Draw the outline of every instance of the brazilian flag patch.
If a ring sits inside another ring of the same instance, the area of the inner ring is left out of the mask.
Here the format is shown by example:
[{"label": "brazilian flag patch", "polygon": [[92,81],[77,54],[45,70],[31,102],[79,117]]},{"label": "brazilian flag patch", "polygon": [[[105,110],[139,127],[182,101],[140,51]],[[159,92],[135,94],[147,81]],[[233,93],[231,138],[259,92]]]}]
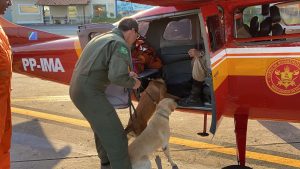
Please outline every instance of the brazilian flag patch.
[{"label": "brazilian flag patch", "polygon": [[126,47],[122,46],[119,48],[119,53],[127,56],[128,55],[128,51]]}]

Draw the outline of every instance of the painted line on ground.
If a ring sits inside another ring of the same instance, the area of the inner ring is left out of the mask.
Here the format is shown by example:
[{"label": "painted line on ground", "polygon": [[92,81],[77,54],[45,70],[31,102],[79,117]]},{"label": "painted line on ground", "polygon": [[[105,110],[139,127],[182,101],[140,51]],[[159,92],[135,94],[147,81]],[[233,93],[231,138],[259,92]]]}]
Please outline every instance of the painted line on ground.
[{"label": "painted line on ground", "polygon": [[44,96],[28,97],[20,98],[12,99],[12,102],[18,102],[33,101],[47,101],[51,102],[64,101],[71,101],[71,100],[69,95],[60,95],[56,96]]},{"label": "painted line on ground", "polygon": [[[76,119],[72,118],[55,115],[41,112],[24,109],[12,107],[12,112],[18,114],[49,120],[57,122],[65,123],[84,127],[90,127],[89,123],[85,120]],[[224,154],[236,156],[236,149],[232,148],[228,148],[221,146],[202,142],[198,141],[194,141],[175,137],[171,137],[170,139],[170,143],[173,144],[185,146],[193,148],[196,148],[203,149]],[[264,161],[272,163],[277,164],[288,166],[296,167],[300,168],[300,160],[294,159],[278,156],[261,153],[254,152],[250,151],[246,151],[246,158],[255,159],[255,160]]]}]

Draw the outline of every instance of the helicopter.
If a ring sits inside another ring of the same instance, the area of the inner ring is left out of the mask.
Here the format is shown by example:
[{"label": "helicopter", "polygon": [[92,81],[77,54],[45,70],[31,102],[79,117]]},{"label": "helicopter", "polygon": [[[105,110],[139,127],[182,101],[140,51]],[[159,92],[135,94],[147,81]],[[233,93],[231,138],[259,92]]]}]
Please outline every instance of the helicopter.
[{"label": "helicopter", "polygon": [[[194,109],[180,108],[179,111],[197,113],[206,115],[211,113],[212,117],[210,132],[215,134],[223,117],[234,117],[237,149],[237,159],[240,166],[246,166],[246,155],[247,125],[248,119],[269,120],[293,122],[300,123],[300,110],[298,104],[300,97],[300,24],[299,15],[300,1],[288,0],[254,0],[250,1],[228,0],[167,0],[163,1],[151,0],[140,1],[136,0],[129,0],[132,2],[158,6],[131,16],[139,21],[139,32],[155,50],[162,60],[163,66],[159,72],[168,86],[188,84],[185,88],[181,88],[182,93],[190,90],[189,82],[192,76],[191,61],[187,51],[192,48],[204,51],[204,59],[208,74],[205,82],[208,86],[209,106],[205,106]],[[68,37],[49,33],[14,24],[1,18],[0,22],[10,41],[13,51],[13,71],[19,73],[69,85],[74,67],[84,47],[93,37],[110,30],[118,24],[93,24],[79,26],[78,37]],[[203,131],[206,132],[206,120]],[[152,77],[149,73],[145,78]],[[185,94],[177,94],[183,97]]]}]

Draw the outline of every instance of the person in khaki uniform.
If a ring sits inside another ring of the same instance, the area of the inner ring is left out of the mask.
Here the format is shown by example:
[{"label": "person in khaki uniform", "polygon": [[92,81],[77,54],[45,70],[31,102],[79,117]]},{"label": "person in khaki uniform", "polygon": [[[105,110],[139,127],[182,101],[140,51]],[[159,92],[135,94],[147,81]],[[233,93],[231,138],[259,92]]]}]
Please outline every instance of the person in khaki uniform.
[{"label": "person in khaki uniform", "polygon": [[[12,65],[11,58],[11,54],[12,54],[10,45],[7,37],[0,24],[0,169],[10,169],[10,155],[11,137],[12,133],[11,114],[10,98],[11,88]],[[0,0],[0,14],[3,15],[7,7],[11,5],[11,0]]]},{"label": "person in khaki uniform", "polygon": [[118,28],[114,28],[111,32],[97,36],[90,41],[84,49],[79,60],[76,65],[73,73],[70,85],[70,96],[73,102],[90,124],[95,136],[96,148],[101,161],[102,168],[111,168],[109,167],[103,167],[110,165],[112,169],[132,169],[128,153],[128,142],[122,125],[114,108],[106,97],[105,92],[108,85],[113,84],[128,88],[137,89],[141,84],[135,72],[129,72],[129,68],[131,67],[131,58],[130,49],[138,36],[138,23],[133,18],[124,18],[119,23]]}]

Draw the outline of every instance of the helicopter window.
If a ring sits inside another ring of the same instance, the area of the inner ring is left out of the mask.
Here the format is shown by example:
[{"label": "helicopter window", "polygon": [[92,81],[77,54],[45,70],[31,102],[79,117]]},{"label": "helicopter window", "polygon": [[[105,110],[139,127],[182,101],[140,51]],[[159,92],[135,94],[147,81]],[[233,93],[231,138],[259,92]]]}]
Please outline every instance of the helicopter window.
[{"label": "helicopter window", "polygon": [[266,10],[263,10],[261,5],[257,5],[259,6],[253,6],[245,8],[245,11],[244,9],[242,15],[243,15],[242,19],[243,23],[244,24],[248,25],[250,27],[251,18],[253,21],[253,17],[257,17],[258,18],[258,22],[260,22],[264,19],[264,15],[262,15],[262,12]]},{"label": "helicopter window", "polygon": [[96,32],[91,32],[89,35],[89,40],[90,40],[97,36],[101,34],[102,33]]},{"label": "helicopter window", "polygon": [[139,33],[142,37],[146,37],[145,36],[149,28],[149,22],[144,21],[140,21],[142,22],[139,22]]},{"label": "helicopter window", "polygon": [[250,27],[246,24],[243,23],[242,13],[235,13],[234,17],[235,19],[235,37],[238,38],[248,38],[252,37],[250,33]]},{"label": "helicopter window", "polygon": [[300,2],[293,2],[295,3],[281,4],[277,6],[279,7],[282,20],[286,25],[300,25]]},{"label": "helicopter window", "polygon": [[[234,33],[235,38],[258,38],[256,39],[250,40],[250,42],[264,43],[268,42],[269,43],[275,41],[278,43],[278,41],[295,40],[295,38],[299,38],[299,36],[286,36],[289,34],[293,34],[300,33],[300,4],[299,0],[294,2],[275,4],[266,4],[254,6],[247,7],[243,9],[238,9],[235,11],[235,35]],[[251,36],[243,36],[240,31],[241,27],[246,27],[244,32],[248,32]],[[236,17],[240,14],[242,14],[242,17]]]},{"label": "helicopter window", "polygon": [[215,16],[211,16],[207,17],[207,23],[209,35],[211,47],[211,49],[213,52],[221,48],[224,44],[224,32],[221,25],[220,19],[218,15],[213,15]]},{"label": "helicopter window", "polygon": [[168,24],[163,35],[163,38],[166,40],[191,40],[192,38],[192,24],[190,19],[186,18],[178,21],[172,21],[169,23]]}]

